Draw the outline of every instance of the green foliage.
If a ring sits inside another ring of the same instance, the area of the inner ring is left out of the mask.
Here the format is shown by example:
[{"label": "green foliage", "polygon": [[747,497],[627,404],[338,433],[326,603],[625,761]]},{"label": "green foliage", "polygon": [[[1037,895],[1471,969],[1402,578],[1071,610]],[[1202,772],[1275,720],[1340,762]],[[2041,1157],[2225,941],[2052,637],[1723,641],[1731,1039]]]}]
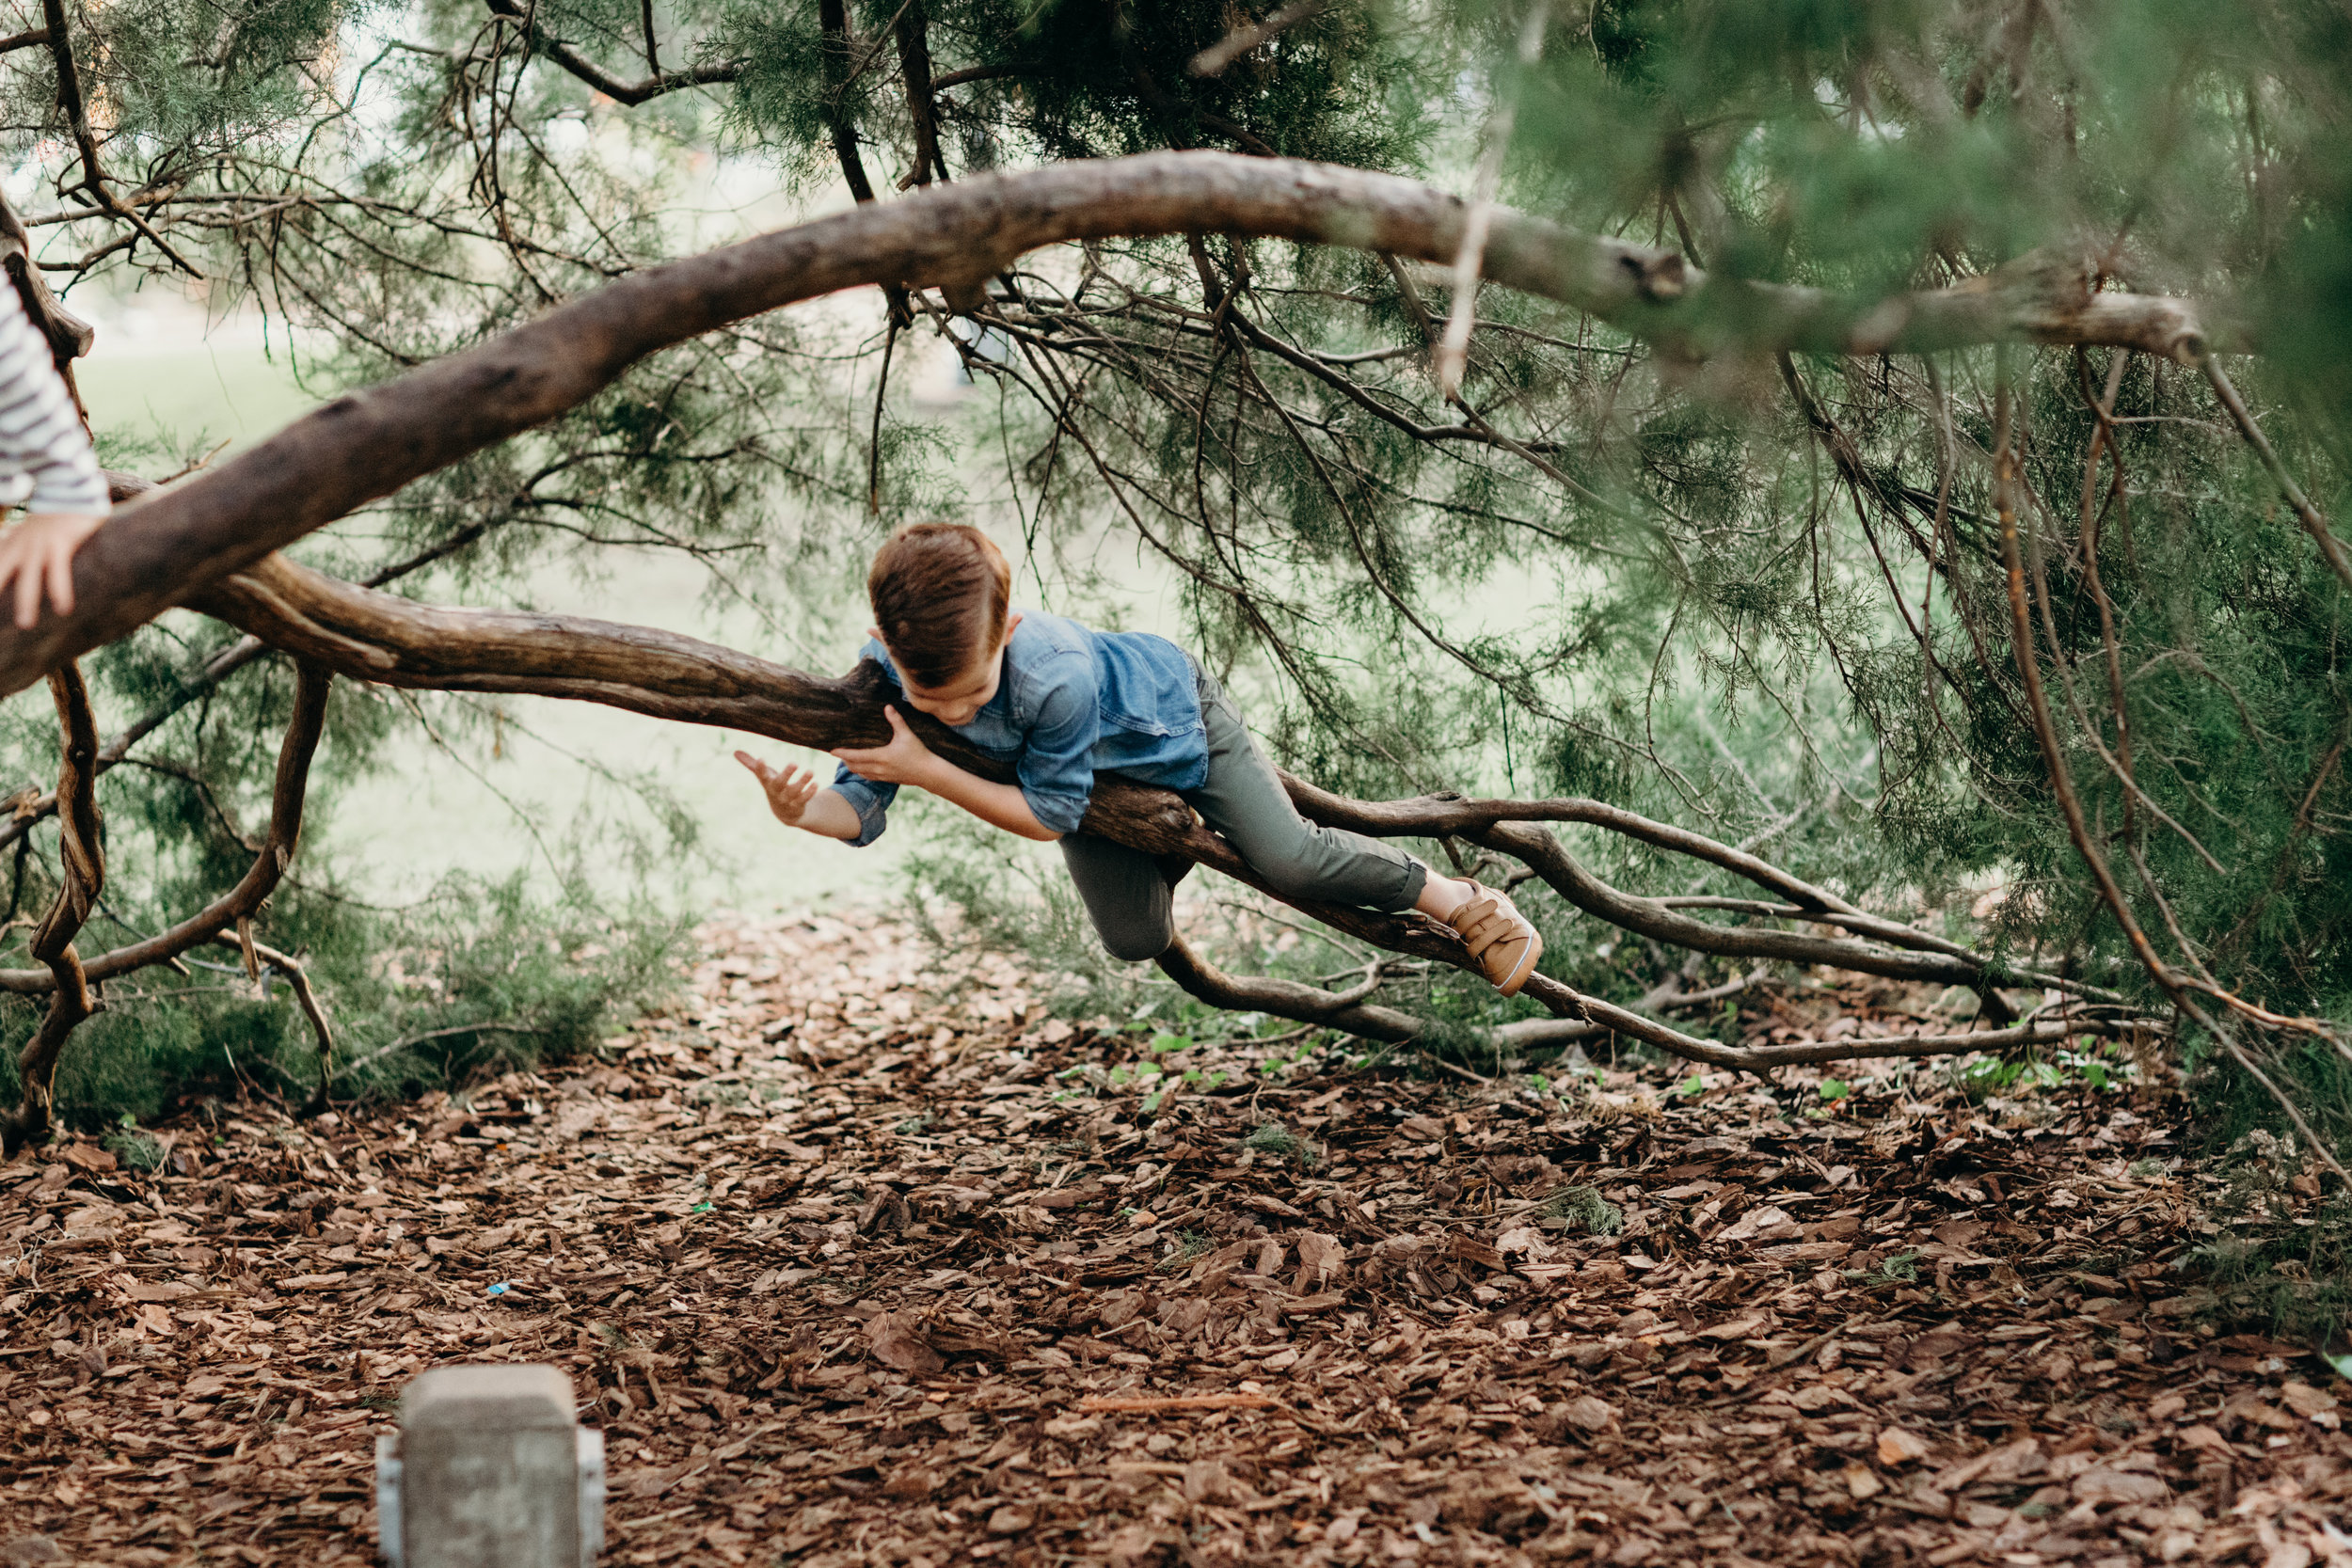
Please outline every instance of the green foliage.
[{"label": "green foliage", "polygon": [[1566,1220],[1580,1227],[1590,1235],[1602,1237],[1617,1235],[1623,1229],[1624,1218],[1622,1211],[1603,1196],[1597,1187],[1586,1183],[1564,1188],[1548,1197],[1542,1206],[1542,1212],[1551,1217]]},{"label": "green foliage", "polygon": [[1868,1283],[1882,1286],[1894,1284],[1912,1285],[1916,1283],[1918,1276],[1918,1263],[1923,1255],[1915,1250],[1906,1250],[1887,1256],[1868,1277]]},{"label": "green foliage", "polygon": [[2107,1043],[2086,1037],[2078,1049],[2061,1050],[2046,1054],[2032,1050],[2006,1056],[1974,1056],[1953,1067],[1954,1079],[1968,1097],[1979,1101],[1996,1095],[2019,1095],[2040,1090],[2060,1090],[2078,1087],[2104,1094],[2134,1072],[2131,1064],[2118,1057]]},{"label": "green foliage", "polygon": [[[301,952],[338,1034],[331,1092],[338,1098],[417,1093],[593,1052],[604,1032],[669,991],[684,930],[679,922],[643,906],[613,914],[580,887],[557,901],[532,896],[519,878],[492,885],[456,878],[421,902],[402,911],[371,911],[324,897],[281,897],[263,936]],[[106,990],[107,1009],[71,1037],[54,1081],[59,1117],[69,1125],[91,1128],[156,1117],[185,1097],[259,1092],[299,1103],[319,1079],[315,1039],[286,986],[265,971],[262,986],[248,984],[228,950],[198,950],[186,981],[157,969]],[[12,1102],[18,1091],[14,1056],[39,1020],[35,1006],[12,996],[0,1003],[0,1101]]]},{"label": "green foliage", "polygon": [[1241,1141],[1244,1148],[1285,1160],[1303,1169],[1311,1169],[1321,1159],[1321,1150],[1311,1141],[1278,1122],[1264,1122],[1256,1127]]}]

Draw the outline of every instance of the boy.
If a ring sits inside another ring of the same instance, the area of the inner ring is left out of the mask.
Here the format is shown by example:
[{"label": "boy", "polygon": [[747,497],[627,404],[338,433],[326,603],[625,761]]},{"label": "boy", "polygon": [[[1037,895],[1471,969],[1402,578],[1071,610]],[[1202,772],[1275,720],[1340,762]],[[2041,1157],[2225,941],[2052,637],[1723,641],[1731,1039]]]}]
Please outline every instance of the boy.
[{"label": "boy", "polygon": [[819,790],[815,773],[734,753],[761,782],[775,816],[785,824],[862,847],[879,836],[898,787],[911,784],[947,800],[993,825],[1032,840],[1057,842],[1098,934],[1113,956],[1131,962],[1157,958],[1173,942],[1172,884],[1155,857],[1078,831],[1098,771],[1175,790],[1270,884],[1284,895],[1396,912],[1410,907],[1452,926],[1502,994],[1517,995],[1542,952],[1541,937],[1503,894],[1467,879],[1443,878],[1391,845],[1303,820],[1222,686],[1176,645],[1150,634],[1104,634],[1063,618],[1009,609],[1009,566],[992,540],[967,525],[920,524],[899,529],[874,558],[867,587],[877,624],[862,656],[878,663],[912,706],[958,730],[977,751],[1015,763],[1017,784],[989,783],[930,752],[886,705],[893,738],[881,748],[834,750],[841,766],[830,788]]}]

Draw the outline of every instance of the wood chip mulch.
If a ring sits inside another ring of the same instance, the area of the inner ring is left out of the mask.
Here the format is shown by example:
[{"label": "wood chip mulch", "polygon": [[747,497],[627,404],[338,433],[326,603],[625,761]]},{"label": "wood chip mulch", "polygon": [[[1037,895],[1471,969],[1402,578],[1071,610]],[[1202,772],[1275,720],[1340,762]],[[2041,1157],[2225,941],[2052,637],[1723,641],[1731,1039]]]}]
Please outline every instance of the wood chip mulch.
[{"label": "wood chip mulch", "polygon": [[[1295,1048],[1197,1044],[1050,1021],[1010,965],[977,959],[953,995],[929,994],[923,949],[882,921],[804,917],[713,928],[687,1001],[612,1042],[613,1060],[302,1124],[258,1101],[182,1116],[152,1174],[77,1141],[0,1166],[0,1564],[359,1563],[373,1555],[373,1449],[409,1374],[459,1360],[544,1359],[566,1370],[612,1454],[608,1561],[831,1564],[1954,1563],[2352,1562],[2338,1519],[2352,1481],[2330,1372],[2309,1349],[2233,1331],[2185,1262],[2222,1230],[2169,1088],[2063,1085],[1974,1101],[1933,1069],[1864,1079],[1833,1102],[1819,1085],[1619,1073],[1553,1086],[1263,1063]],[[2309,1199],[2299,1172],[2272,1197],[2281,1223]]]}]

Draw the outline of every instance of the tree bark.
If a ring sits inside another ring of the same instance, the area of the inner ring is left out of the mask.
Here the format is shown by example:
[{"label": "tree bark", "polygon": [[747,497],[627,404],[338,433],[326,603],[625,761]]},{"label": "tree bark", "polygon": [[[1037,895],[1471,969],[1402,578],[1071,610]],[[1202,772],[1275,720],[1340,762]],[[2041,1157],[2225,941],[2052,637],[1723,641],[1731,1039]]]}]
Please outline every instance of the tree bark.
[{"label": "tree bark", "polygon": [[42,1139],[52,1121],[52,1085],[56,1065],[65,1041],[78,1025],[100,1009],[92,980],[80,958],[74,942],[103,889],[104,868],[101,815],[95,798],[97,734],[87,690],[77,667],[69,665],[49,676],[61,733],[59,840],[61,884],[51,907],[32,935],[30,954],[43,968],[36,972],[53,993],[40,1022],[19,1054],[20,1106],[0,1119],[0,1155],[11,1155],[26,1142]]},{"label": "tree bark", "polygon": [[[457,459],[552,419],[594,395],[645,355],[739,320],[839,290],[866,285],[973,289],[1025,251],[1060,241],[1212,231],[1338,245],[1445,262],[1456,253],[1465,209],[1454,197],[1401,177],[1287,160],[1186,151],[1089,162],[933,186],[897,202],[875,203],[628,277],[482,345],[331,403],[221,467],[129,504],[75,560],[76,610],[27,631],[0,629],[0,694],[14,690],[310,532]],[[2209,339],[2189,301],[2089,290],[2081,268],[2031,264],[1975,280],[1973,287],[1877,299],[1706,277],[1673,253],[1573,232],[1523,214],[1498,213],[1486,252],[1486,277],[1572,305],[1682,355],[1769,347],[1836,353],[1918,352],[1997,340],[2119,344],[2178,357],[2202,355]]]},{"label": "tree bark", "polygon": [[[323,734],[331,673],[322,662],[299,660],[294,706],[281,748],[274,783],[270,824],[253,864],[234,887],[202,910],[157,935],[97,956],[80,967],[80,973],[94,983],[166,961],[252,918],[283,879],[298,847],[310,762]],[[37,936],[33,951],[50,968],[0,971],[0,990],[30,995],[55,990],[61,981]],[[95,780],[96,768],[81,764],[87,780],[71,772],[60,782],[59,799],[71,801],[78,799],[75,790]],[[75,871],[72,853],[68,854],[68,887],[92,879],[88,873]],[[94,731],[89,744],[90,761],[97,755]],[[94,802],[89,808],[92,835],[96,821]],[[95,879],[103,881],[103,865]]]},{"label": "tree bark", "polygon": [[[536,694],[595,702],[670,721],[718,725],[818,750],[880,743],[890,733],[881,708],[891,689],[869,662],[838,679],[818,677],[676,634],[607,622],[528,612],[436,608],[356,586],[274,556],[204,593],[196,606],[274,645],[362,680],[410,688]],[[2007,973],[1960,945],[1860,911],[1781,869],[1687,831],[1592,800],[1521,801],[1438,799],[1371,802],[1344,798],[1284,775],[1295,800],[1309,818],[1383,836],[1464,835],[1520,859],[1577,907],[1613,926],[1698,951],[1979,988],[2026,979],[2109,1004],[2114,994],[2058,976]],[[1708,923],[1612,887],[1589,873],[1540,821],[1585,822],[1733,870],[1788,899],[1797,917],[1859,928],[1869,939]],[[1099,779],[1082,830],[1157,856],[1177,855],[1279,897],[1174,794],[1109,775]],[[1410,1015],[1291,982],[1226,977],[1180,946],[1161,967],[1202,998],[1396,1040],[1420,1027]],[[1629,1034],[1697,1060],[1743,1064],[1828,1057],[1741,1051],[1686,1035],[1537,975],[1526,993],[1562,1019]],[[1396,914],[1283,898],[1330,928],[1389,951],[1464,969],[1475,967],[1453,930],[1413,912]],[[970,751],[954,731],[918,713],[905,717],[928,746],[977,774],[1009,782],[1007,765]],[[1923,1054],[1893,1045],[1855,1048],[1858,1053]],[[2084,1033],[2123,1026],[2111,1021],[2074,1023]],[[1923,1053],[1972,1049],[1945,1038]]]}]

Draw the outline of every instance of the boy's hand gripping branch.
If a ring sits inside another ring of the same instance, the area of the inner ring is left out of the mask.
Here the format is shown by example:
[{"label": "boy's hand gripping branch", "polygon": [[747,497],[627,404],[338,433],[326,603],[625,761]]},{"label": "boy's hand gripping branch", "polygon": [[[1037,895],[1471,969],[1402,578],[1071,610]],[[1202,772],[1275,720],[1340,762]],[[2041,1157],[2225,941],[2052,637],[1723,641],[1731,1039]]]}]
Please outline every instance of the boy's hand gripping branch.
[{"label": "boy's hand gripping branch", "polygon": [[895,705],[886,705],[882,711],[892,731],[889,742],[875,748],[836,748],[830,754],[860,775],[874,782],[930,788],[942,767],[950,767],[912,732]]}]

